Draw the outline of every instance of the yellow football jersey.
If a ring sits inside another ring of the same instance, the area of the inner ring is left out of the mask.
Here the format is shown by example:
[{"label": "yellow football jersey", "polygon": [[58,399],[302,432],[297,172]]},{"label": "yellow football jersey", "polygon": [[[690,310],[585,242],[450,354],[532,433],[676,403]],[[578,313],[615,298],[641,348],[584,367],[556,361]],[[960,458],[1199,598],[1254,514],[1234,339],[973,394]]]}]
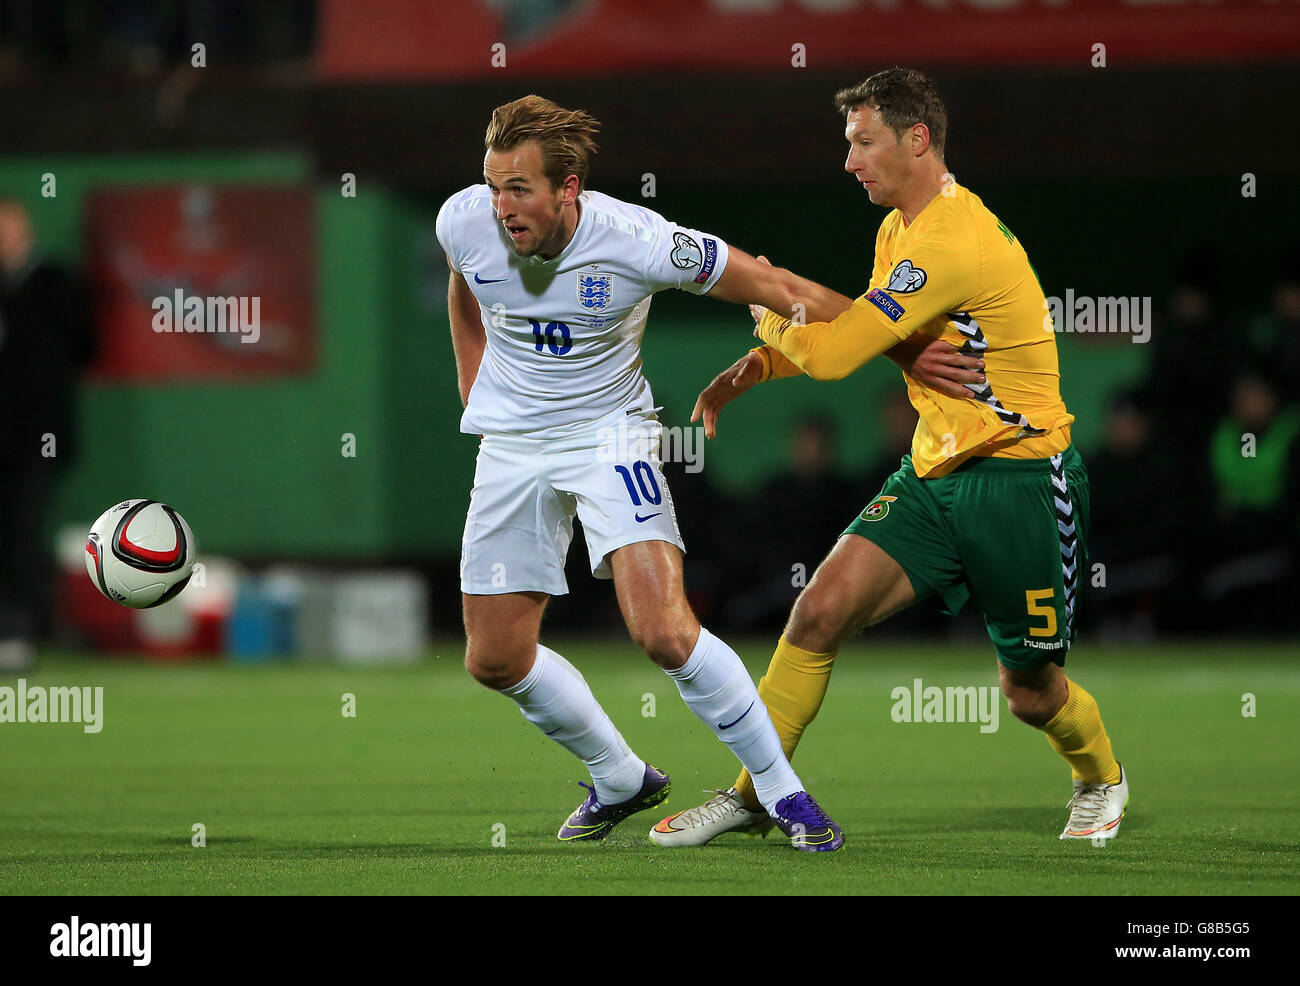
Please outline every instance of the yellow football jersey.
[{"label": "yellow football jersey", "polygon": [[[919,416],[911,450],[917,476],[942,476],[973,455],[1022,458],[1044,458],[1068,447],[1070,416],[1061,398],[1056,342],[1043,293],[1026,254],[1014,235],[968,189],[953,183],[927,205],[909,226],[896,209],[883,220],[877,236],[874,267],[869,290],[832,322],[795,325],[770,315],[760,324],[759,335],[811,376],[841,378],[915,332],[941,339],[984,359],[987,384],[964,399],[952,398],[928,388],[906,375],[909,397]],[[778,358],[766,358],[774,376],[787,375]]]}]

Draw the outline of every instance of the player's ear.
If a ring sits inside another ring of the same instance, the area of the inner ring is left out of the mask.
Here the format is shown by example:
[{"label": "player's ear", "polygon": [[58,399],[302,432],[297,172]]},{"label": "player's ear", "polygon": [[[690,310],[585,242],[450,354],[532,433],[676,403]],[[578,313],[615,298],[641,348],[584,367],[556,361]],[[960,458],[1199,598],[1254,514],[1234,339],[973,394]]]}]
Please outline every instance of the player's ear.
[{"label": "player's ear", "polygon": [[580,179],[575,175],[570,174],[564,180],[561,186],[562,196],[562,205],[570,205],[574,203],[582,190]]},{"label": "player's ear", "polygon": [[930,134],[927,126],[923,123],[918,123],[913,125],[910,134],[911,145],[914,156],[918,157],[923,155],[930,148]]}]

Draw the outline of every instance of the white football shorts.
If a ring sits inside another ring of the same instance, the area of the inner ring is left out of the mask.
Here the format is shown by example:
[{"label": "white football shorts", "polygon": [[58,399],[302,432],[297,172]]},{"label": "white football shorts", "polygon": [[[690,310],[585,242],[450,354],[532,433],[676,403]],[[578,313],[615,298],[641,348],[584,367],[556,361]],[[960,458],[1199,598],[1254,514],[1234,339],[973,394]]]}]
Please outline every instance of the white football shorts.
[{"label": "white football shorts", "polygon": [[481,441],[462,545],[461,588],[466,594],[498,594],[533,590],[557,596],[568,592],[564,570],[575,514],[582,522],[594,577],[613,578],[607,556],[620,546],[659,539],[685,550],[660,459],[662,426],[652,412],[637,410],[606,416],[570,438],[549,440],[507,435],[486,435]]}]

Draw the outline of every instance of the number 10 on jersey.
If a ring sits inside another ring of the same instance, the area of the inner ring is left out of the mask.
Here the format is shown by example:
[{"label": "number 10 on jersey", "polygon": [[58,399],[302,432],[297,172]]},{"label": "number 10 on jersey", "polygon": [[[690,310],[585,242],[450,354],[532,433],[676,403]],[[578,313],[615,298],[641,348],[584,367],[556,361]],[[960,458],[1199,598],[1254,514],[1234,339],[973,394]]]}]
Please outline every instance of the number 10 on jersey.
[{"label": "number 10 on jersey", "polygon": [[570,329],[568,325],[561,321],[552,321],[547,323],[544,329],[539,321],[530,318],[535,344],[535,351],[539,353],[544,352],[544,347],[549,350],[551,354],[559,356],[567,354],[572,349]]}]

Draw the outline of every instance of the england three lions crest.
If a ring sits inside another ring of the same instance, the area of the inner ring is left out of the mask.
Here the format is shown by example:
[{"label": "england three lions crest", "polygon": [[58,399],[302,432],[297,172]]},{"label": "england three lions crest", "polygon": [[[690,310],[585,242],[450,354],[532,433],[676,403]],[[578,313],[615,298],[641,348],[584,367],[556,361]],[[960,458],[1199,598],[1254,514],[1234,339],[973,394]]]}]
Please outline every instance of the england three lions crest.
[{"label": "england three lions crest", "polygon": [[604,273],[579,273],[577,279],[577,298],[583,309],[593,312],[603,311],[610,303],[612,298],[612,274]]}]

